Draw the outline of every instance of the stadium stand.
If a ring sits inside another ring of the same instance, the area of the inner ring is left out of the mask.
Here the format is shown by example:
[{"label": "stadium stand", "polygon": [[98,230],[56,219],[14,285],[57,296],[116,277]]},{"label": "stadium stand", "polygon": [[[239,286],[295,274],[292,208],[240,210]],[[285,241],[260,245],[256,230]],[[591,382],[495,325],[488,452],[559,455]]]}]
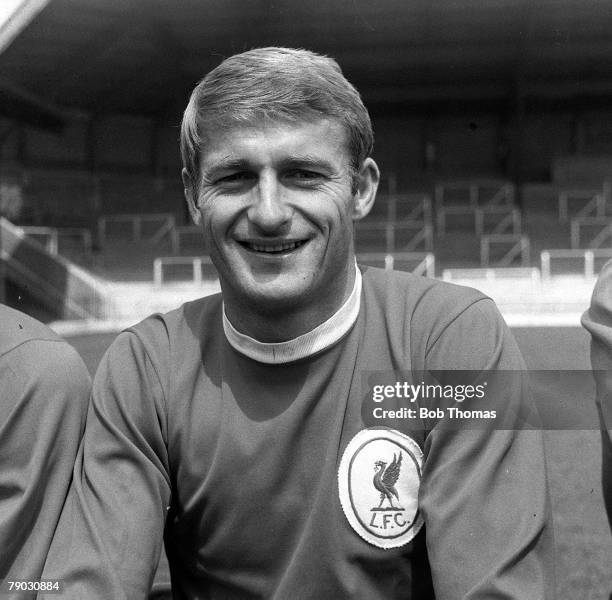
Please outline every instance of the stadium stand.
[{"label": "stadium stand", "polygon": [[[216,279],[216,275],[211,261],[209,257],[193,256],[174,256],[170,257],[156,257],[153,264],[153,282],[156,287],[161,287],[164,282],[164,266],[189,266],[191,276],[189,279],[196,285],[201,286],[205,279],[212,280]],[[203,266],[206,272],[203,275]]]},{"label": "stadium stand", "polygon": [[38,242],[29,238],[22,228],[17,227],[0,216],[0,242],[1,258],[7,269],[7,276],[17,278],[34,295],[49,306],[50,310],[59,318],[104,319],[112,316],[110,297],[102,284],[84,269],[50,251]]},{"label": "stadium stand", "polygon": [[[545,251],[554,263],[550,278],[576,271],[572,261],[586,261],[587,268],[578,271],[586,280],[595,275],[611,239],[608,222],[612,164],[600,118],[578,114],[565,130],[556,114],[548,121],[548,112],[527,112],[523,132],[530,149],[529,160],[515,155],[521,149],[511,141],[512,122],[479,115],[479,105],[474,103],[475,117],[466,122],[463,114],[452,115],[439,106],[434,121],[429,117],[430,104],[414,105],[415,123],[387,111],[385,105],[366,84],[367,100],[377,126],[377,155],[385,179],[370,217],[356,226],[356,244],[360,257],[368,262],[438,275],[445,269],[491,267],[543,269],[541,255]],[[82,82],[68,76],[70,96],[56,91],[52,96],[72,105],[68,112],[34,98],[21,96],[27,109],[19,117],[7,111],[0,132],[4,158],[0,167],[0,212],[20,226],[26,238],[43,240],[36,248],[49,256],[83,267],[100,286],[121,286],[123,295],[130,285],[140,290],[190,285],[181,278],[214,285],[214,276],[196,261],[207,263],[199,229],[189,225],[183,201],[176,144],[178,117],[171,123],[165,115],[176,99],[155,85],[141,95],[116,93],[110,81],[99,97],[95,91],[101,79],[88,77]],[[12,61],[6,69],[18,80],[21,72],[13,69],[27,45],[16,32],[6,54]],[[589,257],[576,259],[566,251],[583,247],[596,249],[591,270]],[[44,26],[46,12],[61,20],[69,14],[51,4],[41,15],[40,27]],[[90,57],[92,74],[101,72],[101,63],[93,48]],[[142,68],[131,72],[144,85],[152,85]],[[36,11],[23,21],[24,26],[38,15]],[[418,265],[431,254],[427,268]],[[165,14],[164,19],[176,19],[176,15]],[[112,57],[120,62],[121,52]],[[192,79],[183,83],[186,91]],[[78,72],[79,60],[72,64]]]},{"label": "stadium stand", "polygon": [[[579,338],[579,316],[588,304],[597,272],[612,253],[611,217],[612,157],[612,47],[610,10],[606,2],[563,0],[526,3],[498,2],[391,3],[382,11],[379,3],[355,0],[348,19],[344,2],[284,3],[282,11],[259,3],[221,2],[219,11],[197,2],[175,3],[78,0],[20,0],[21,9],[0,28],[0,217],[0,271],[6,271],[8,300],[23,309],[22,298],[33,297],[57,329],[81,333],[102,324],[113,332],[149,314],[219,290],[197,228],[191,227],[184,208],[177,143],[179,122],[189,90],[220,58],[242,48],[289,42],[334,56],[362,94],[373,118],[376,134],[375,156],[385,178],[371,216],[357,227],[358,259],[365,264],[406,270],[476,287],[495,299],[511,326],[572,326],[567,338]],[[550,454],[559,484],[554,504],[567,507],[556,522],[560,533],[558,600],[609,597],[610,585],[608,522],[598,521],[594,475],[584,468],[584,438],[556,444]],[[531,342],[538,360],[552,361],[560,350],[555,340],[536,328]],[[567,490],[567,469],[573,458],[575,490]],[[581,368],[588,368],[586,335],[580,348]],[[565,366],[575,367],[577,351],[573,344]],[[550,363],[535,362],[535,368],[548,368]]]},{"label": "stadium stand", "polygon": [[112,214],[99,217],[97,226],[98,232],[98,242],[101,247],[106,246],[109,235],[110,224],[129,224],[129,239],[134,242],[146,241],[153,245],[157,245],[165,238],[169,238],[172,244],[174,230],[176,226],[175,215],[170,213],[138,213],[134,214],[122,213],[117,214]]},{"label": "stadium stand", "polygon": [[564,223],[568,222],[572,202],[578,202],[582,205],[577,211],[573,213],[573,218],[587,217],[591,216],[602,219],[605,215],[606,203],[606,199],[601,189],[564,189],[559,192],[559,198],[558,202],[559,210],[559,222]]},{"label": "stadium stand", "polygon": [[529,239],[526,235],[508,234],[487,234],[481,236],[480,240],[481,248],[481,266],[486,267],[490,265],[493,261],[491,256],[492,252],[492,247],[503,247],[502,254],[495,261],[496,265],[510,267],[517,257],[523,266],[527,266],[530,261],[530,244]]},{"label": "stadium stand", "polygon": [[92,239],[91,232],[86,228],[64,228],[31,226],[22,226],[21,229],[27,236],[35,238],[39,237],[44,240],[45,249],[52,255],[58,255],[60,248],[60,239],[65,240],[75,240],[81,253],[81,258],[90,256],[92,252]]},{"label": "stadium stand", "polygon": [[[572,250],[583,247],[596,248],[601,247],[606,241],[609,245],[612,234],[612,226],[608,218],[602,217],[574,217],[570,223],[570,243]],[[590,234],[588,241],[584,239],[589,232]],[[583,233],[586,228],[587,231]]]},{"label": "stadium stand", "polygon": [[431,277],[435,277],[435,257],[433,253],[406,252],[393,252],[389,253],[379,252],[373,252],[369,253],[357,253],[357,259],[360,264],[381,268],[388,270],[399,270],[411,272],[417,275],[421,275]]},{"label": "stadium stand", "polygon": [[202,244],[202,231],[201,227],[189,225],[179,226],[175,224],[173,229],[170,234],[171,238],[171,247],[174,254],[181,254],[186,247],[190,249],[196,247],[201,248]]}]

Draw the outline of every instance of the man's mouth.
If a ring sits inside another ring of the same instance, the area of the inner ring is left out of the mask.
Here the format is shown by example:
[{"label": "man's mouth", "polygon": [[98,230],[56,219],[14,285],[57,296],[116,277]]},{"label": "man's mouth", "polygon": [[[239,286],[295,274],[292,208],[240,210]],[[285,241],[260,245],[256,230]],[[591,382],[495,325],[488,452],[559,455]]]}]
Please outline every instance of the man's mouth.
[{"label": "man's mouth", "polygon": [[257,242],[243,241],[238,242],[249,251],[270,254],[280,254],[293,251],[305,244],[309,240],[299,240],[295,241],[283,241],[267,242],[259,241]]}]

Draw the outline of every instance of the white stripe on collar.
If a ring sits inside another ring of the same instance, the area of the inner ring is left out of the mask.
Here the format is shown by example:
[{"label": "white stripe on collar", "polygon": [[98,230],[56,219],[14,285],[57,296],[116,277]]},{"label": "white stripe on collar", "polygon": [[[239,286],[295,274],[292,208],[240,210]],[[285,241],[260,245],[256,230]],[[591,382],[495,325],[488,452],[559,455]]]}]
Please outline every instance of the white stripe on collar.
[{"label": "white stripe on collar", "polygon": [[230,345],[239,352],[256,361],[269,364],[280,364],[295,361],[312,355],[332,346],[342,338],[352,327],[356,321],[359,313],[360,307],[362,280],[360,271],[355,264],[356,275],[352,292],[340,309],[324,322],[312,330],[293,339],[282,342],[272,343],[261,342],[236,330],[227,317],[223,306],[223,327],[225,335]]}]

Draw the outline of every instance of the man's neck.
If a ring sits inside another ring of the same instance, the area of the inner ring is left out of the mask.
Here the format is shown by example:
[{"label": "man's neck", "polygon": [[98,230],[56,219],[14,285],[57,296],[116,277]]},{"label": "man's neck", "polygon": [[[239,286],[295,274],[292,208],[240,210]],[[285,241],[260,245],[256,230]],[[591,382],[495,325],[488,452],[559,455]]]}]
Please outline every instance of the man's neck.
[{"label": "man's neck", "polygon": [[361,288],[361,274],[355,266],[355,274],[353,287],[348,297],[341,307],[325,320],[306,331],[292,338],[279,341],[263,341],[242,333],[231,323],[224,309],[222,318],[224,333],[229,344],[238,352],[258,362],[270,364],[280,364],[292,362],[312,356],[333,346],[343,338],[352,328],[357,320],[360,310]]},{"label": "man's neck", "polygon": [[227,301],[227,297],[224,293],[224,308],[225,314],[234,328],[239,332],[261,342],[270,343],[282,342],[296,338],[313,330],[334,315],[345,303],[354,290],[356,265],[348,272],[340,292],[327,298],[321,298],[315,303],[309,303],[304,305],[270,306],[257,306],[249,303]]}]

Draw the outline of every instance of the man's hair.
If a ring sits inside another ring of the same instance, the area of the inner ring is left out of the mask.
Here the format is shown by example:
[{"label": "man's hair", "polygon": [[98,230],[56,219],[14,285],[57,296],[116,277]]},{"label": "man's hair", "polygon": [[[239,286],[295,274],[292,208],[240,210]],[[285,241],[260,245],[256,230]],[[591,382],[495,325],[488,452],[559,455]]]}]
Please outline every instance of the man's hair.
[{"label": "man's hair", "polygon": [[255,49],[229,57],[204,77],[197,85],[192,93],[183,117],[181,128],[181,152],[183,164],[195,185],[199,184],[199,166],[206,125],[228,125],[234,123],[249,124],[261,119],[296,122],[319,118],[331,118],[341,123],[347,135],[351,171],[355,174],[365,159],[371,154],[373,146],[373,133],[370,118],[358,92],[346,79],[335,60],[306,50],[270,47]]}]

